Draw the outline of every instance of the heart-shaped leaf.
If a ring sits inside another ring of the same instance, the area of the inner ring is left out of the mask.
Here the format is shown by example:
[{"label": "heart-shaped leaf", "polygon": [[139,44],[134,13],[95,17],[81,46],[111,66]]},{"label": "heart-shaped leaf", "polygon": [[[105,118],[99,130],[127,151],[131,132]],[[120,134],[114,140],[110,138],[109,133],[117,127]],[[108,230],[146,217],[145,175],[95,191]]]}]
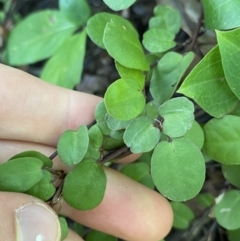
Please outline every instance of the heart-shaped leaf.
[{"label": "heart-shaped leaf", "polygon": [[151,163],[152,178],[158,190],[165,196],[169,199],[176,201],[185,201],[192,198],[198,194],[202,187],[205,179],[205,165],[203,157],[199,149],[190,141],[187,138],[184,137],[175,139],[169,142],[165,141],[160,142],[155,149],[152,156]]},{"label": "heart-shaped leaf", "polygon": [[104,97],[104,102],[108,113],[113,117],[117,119],[125,121],[133,119],[139,115],[143,110],[145,105],[145,97],[142,89],[138,82],[132,79],[119,79],[110,85],[107,90]]},{"label": "heart-shaped leaf", "polygon": [[77,131],[68,130],[63,133],[60,138],[57,145],[57,151],[60,158],[64,163],[70,166],[78,163],[82,160],[86,153],[88,148],[89,142],[88,130],[86,126],[82,124]]},{"label": "heart-shaped leaf", "polygon": [[87,210],[92,209],[99,205],[103,199],[106,187],[106,175],[103,169],[102,165],[98,164],[94,161],[85,159],[81,162],[73,169],[68,173],[65,179],[63,189],[63,196],[67,203],[74,208],[80,210]]},{"label": "heart-shaped leaf", "polygon": [[134,120],[128,125],[126,130],[125,130],[123,138],[125,143],[130,149],[132,153],[138,153],[151,151],[156,145],[159,142],[160,138],[160,130],[154,126],[153,121],[149,118],[145,116],[143,116]]},{"label": "heart-shaped leaf", "polygon": [[32,187],[41,180],[43,176],[43,172],[42,168],[43,164],[42,161],[34,157],[21,157],[4,163],[0,165],[0,190],[2,191],[17,192],[24,192],[31,188]]},{"label": "heart-shaped leaf", "polygon": [[228,165],[240,164],[240,138],[239,140],[240,132],[240,117],[231,115],[227,115],[220,119],[213,119],[208,122],[204,127],[205,140],[203,149],[206,154],[216,161]]},{"label": "heart-shaped leaf", "polygon": [[221,117],[230,112],[237,106],[239,101],[230,89],[225,79],[225,78],[218,46],[216,46],[200,61],[186,78],[180,88],[177,92],[185,95],[191,98],[196,101],[199,106],[203,108],[206,112],[213,116],[217,118]]},{"label": "heart-shaped leaf", "polygon": [[214,208],[214,214],[217,221],[219,225],[220,225],[228,230],[234,230],[240,228],[240,195],[239,191],[235,190],[231,190],[229,191],[224,193],[218,198],[221,200],[217,200],[217,203]]},{"label": "heart-shaped leaf", "polygon": [[171,138],[175,138],[183,136],[191,127],[194,120],[194,107],[193,103],[186,98],[184,97],[179,97],[170,100],[166,102],[162,105],[159,108],[159,113],[160,115],[163,119],[163,133]]}]

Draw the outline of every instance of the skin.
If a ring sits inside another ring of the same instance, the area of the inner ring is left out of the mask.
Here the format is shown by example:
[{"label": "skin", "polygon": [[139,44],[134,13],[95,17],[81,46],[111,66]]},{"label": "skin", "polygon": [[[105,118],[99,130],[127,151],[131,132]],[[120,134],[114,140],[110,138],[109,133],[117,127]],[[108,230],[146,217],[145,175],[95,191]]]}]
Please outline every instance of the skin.
[{"label": "skin", "polygon": [[[35,77],[16,69],[2,65],[0,65],[0,139],[0,163],[5,161],[16,153],[27,150],[35,150],[40,151],[47,155],[53,154],[58,140],[62,132],[68,129],[76,129],[82,124],[89,124],[94,118],[94,109],[101,99],[98,97],[61,88],[47,83]],[[85,225],[93,228],[116,236],[129,241],[158,241],[165,237],[171,228],[173,220],[172,210],[167,200],[158,193],[144,186],[109,168],[105,168],[107,179],[107,186],[105,196],[101,204],[93,210],[87,211],[79,211],[75,210],[66,204],[63,199],[61,213]],[[35,202],[36,198],[23,194],[0,192],[0,229],[1,237],[6,241],[16,240],[15,222],[13,212],[19,207],[30,202]],[[68,170],[68,168],[62,164],[58,158],[54,158],[54,168]],[[78,241],[83,240],[71,231],[65,241]],[[126,162],[130,162],[136,159],[136,156],[132,155],[119,161]]]}]

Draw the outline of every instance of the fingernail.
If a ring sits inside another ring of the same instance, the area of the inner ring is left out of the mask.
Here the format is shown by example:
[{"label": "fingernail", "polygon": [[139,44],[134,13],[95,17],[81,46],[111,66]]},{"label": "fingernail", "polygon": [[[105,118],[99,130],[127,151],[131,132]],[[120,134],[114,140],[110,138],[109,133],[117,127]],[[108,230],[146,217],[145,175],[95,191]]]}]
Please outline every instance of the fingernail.
[{"label": "fingernail", "polygon": [[16,226],[17,230],[16,233],[17,237],[17,241],[60,241],[60,226],[58,221],[57,216],[52,210],[46,208],[43,204],[39,203],[30,203],[23,206],[16,210]]}]

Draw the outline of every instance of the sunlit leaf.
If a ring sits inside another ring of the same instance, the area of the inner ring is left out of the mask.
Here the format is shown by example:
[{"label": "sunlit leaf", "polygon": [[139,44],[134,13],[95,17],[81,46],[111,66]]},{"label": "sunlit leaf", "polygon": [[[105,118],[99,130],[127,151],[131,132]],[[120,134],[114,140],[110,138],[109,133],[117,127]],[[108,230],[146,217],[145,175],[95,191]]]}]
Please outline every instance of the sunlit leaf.
[{"label": "sunlit leaf", "polygon": [[184,97],[180,97],[169,100],[162,105],[159,108],[159,113],[160,115],[163,119],[162,123],[163,127],[163,133],[168,136],[172,138],[175,138],[183,136],[191,127],[194,120],[194,107],[193,103],[186,98]]},{"label": "sunlit leaf", "polygon": [[88,4],[88,1],[84,0],[59,0],[59,7],[61,12],[77,25],[79,26],[86,22],[90,16],[91,12],[91,10]]},{"label": "sunlit leaf", "polygon": [[223,196],[221,198],[217,203],[214,208],[214,214],[217,221],[219,225],[220,225],[228,230],[234,230],[240,228],[240,195],[239,191],[235,190],[231,190],[221,195]]},{"label": "sunlit leaf", "polygon": [[143,111],[145,104],[145,97],[142,89],[138,82],[132,79],[119,79],[110,85],[107,90],[104,97],[104,102],[108,113],[113,117],[117,119],[125,121],[130,120],[136,117]]},{"label": "sunlit leaf", "polygon": [[92,209],[99,205],[103,199],[106,187],[106,175],[103,169],[102,165],[98,164],[94,161],[85,159],[81,162],[73,169],[68,173],[65,179],[63,189],[63,196],[67,203],[74,208],[80,210],[87,210]]},{"label": "sunlit leaf", "polygon": [[82,72],[85,53],[86,32],[84,31],[80,33],[73,36],[68,37],[65,42],[61,45],[54,55],[48,60],[43,69],[40,78],[50,83],[61,86],[67,88],[73,89],[76,84],[80,82],[80,79]]},{"label": "sunlit leaf", "polygon": [[88,148],[89,142],[88,130],[86,126],[82,124],[77,131],[68,130],[63,133],[60,138],[57,145],[57,151],[60,158],[64,163],[70,166],[78,163],[82,160],[86,153]]},{"label": "sunlit leaf", "polygon": [[203,128],[205,136],[205,140],[203,149],[206,154],[216,161],[225,164],[229,165],[240,164],[240,138],[239,140],[240,132],[240,117],[231,115],[227,115],[220,119],[211,119]]},{"label": "sunlit leaf", "polygon": [[14,65],[19,65],[30,64],[47,58],[51,56],[57,50],[67,37],[71,35],[77,28],[77,27],[73,22],[69,21],[65,15],[58,11],[52,10],[47,10],[38,12],[32,14],[27,17],[17,25],[13,29],[10,34],[7,45],[7,56],[9,64]]},{"label": "sunlit leaf", "polygon": [[157,144],[159,142],[161,133],[159,129],[155,127],[153,122],[150,118],[142,116],[134,120],[128,125],[123,137],[124,142],[130,149],[132,153],[136,153],[147,152],[151,151]]},{"label": "sunlit leaf", "polygon": [[216,46],[210,51],[192,71],[187,77],[177,92],[181,93],[193,99],[201,107],[208,113],[213,116],[218,118],[223,116],[233,110],[237,105],[239,101],[230,89],[225,79],[225,78],[218,46]]},{"label": "sunlit leaf", "polygon": [[194,214],[193,212],[186,204],[178,202],[170,202],[173,212],[174,218],[173,223],[173,227],[179,229],[186,229],[189,227],[190,223],[194,218]]},{"label": "sunlit leaf", "polygon": [[122,21],[122,19],[111,19],[107,24],[104,30],[103,42],[109,55],[122,65],[130,68],[142,70],[149,70],[149,66],[146,60],[143,49],[139,40],[135,32],[128,26],[124,24],[126,20]]},{"label": "sunlit leaf", "polygon": [[22,157],[20,158],[11,160],[0,165],[0,190],[2,191],[17,192],[24,192],[26,191],[32,187],[41,180],[43,176],[43,172],[42,168],[43,164],[42,161],[34,157]]},{"label": "sunlit leaf", "polygon": [[205,164],[201,153],[199,149],[190,141],[187,138],[184,137],[175,139],[169,142],[165,141],[160,142],[155,149],[152,156],[151,165],[152,178],[158,190],[165,196],[169,199],[176,201],[185,201],[192,198],[198,194],[202,187],[205,179]]}]

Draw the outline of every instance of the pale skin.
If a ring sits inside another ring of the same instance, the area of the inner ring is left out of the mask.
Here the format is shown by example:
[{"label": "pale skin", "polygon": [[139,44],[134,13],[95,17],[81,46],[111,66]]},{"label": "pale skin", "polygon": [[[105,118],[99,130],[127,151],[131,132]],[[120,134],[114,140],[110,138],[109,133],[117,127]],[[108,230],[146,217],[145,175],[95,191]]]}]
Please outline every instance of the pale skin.
[{"label": "pale skin", "polygon": [[[27,150],[36,150],[48,155],[52,154],[55,151],[57,142],[62,132],[68,129],[76,129],[82,124],[89,124],[94,118],[94,111],[101,98],[94,96],[69,90],[54,86],[28,74],[13,68],[2,65],[0,66],[0,163],[4,162],[17,153]],[[101,204],[93,210],[87,211],[78,211],[67,205],[64,201],[62,202],[61,213],[80,223],[90,227],[113,235],[129,241],[158,241],[165,237],[170,230],[172,225],[173,217],[171,208],[167,200],[157,192],[151,190],[115,171],[107,167],[105,170],[107,177],[107,186],[105,196]],[[14,193],[0,192],[0,226],[1,240],[10,241],[16,240],[16,230],[14,216],[14,211],[23,205],[31,202],[40,201],[28,195]],[[72,231],[70,231],[66,241],[79,241],[83,240]],[[68,168],[62,164],[58,158],[54,158],[54,168],[68,170]],[[132,155],[121,161],[126,162],[130,162],[136,159],[136,156]],[[59,233],[53,241],[59,240],[60,230]]]}]

